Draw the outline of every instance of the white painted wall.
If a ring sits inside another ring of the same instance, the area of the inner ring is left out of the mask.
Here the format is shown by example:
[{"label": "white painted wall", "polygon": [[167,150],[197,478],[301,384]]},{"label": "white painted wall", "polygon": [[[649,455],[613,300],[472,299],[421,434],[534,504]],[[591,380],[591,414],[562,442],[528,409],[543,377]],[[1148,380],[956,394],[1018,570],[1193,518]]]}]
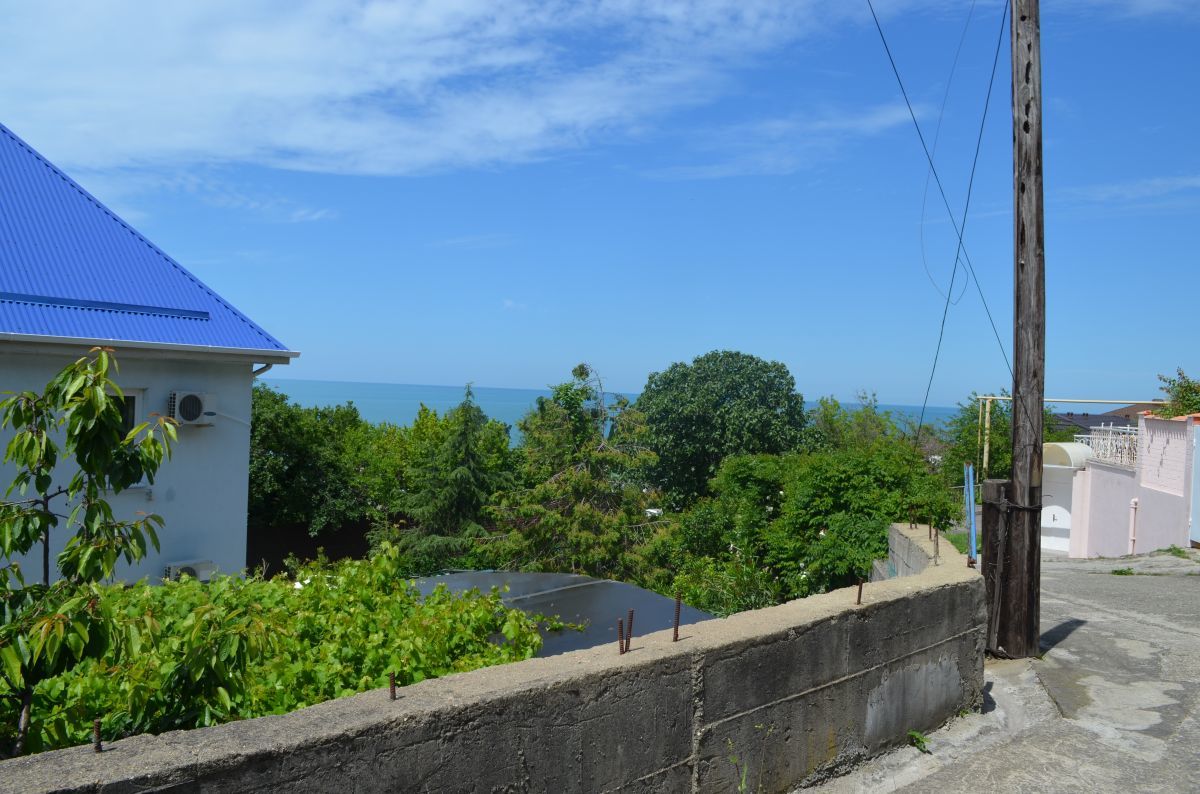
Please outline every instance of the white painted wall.
[{"label": "white painted wall", "polygon": [[[172,358],[174,354],[116,349],[120,370],[113,378],[123,390],[139,390],[142,397],[137,408],[141,422],[153,411],[165,415],[170,391],[195,391],[215,395],[218,414],[210,427],[180,427],[172,458],[163,464],[153,486],[136,487],[112,496],[110,502],[117,517],[132,518],[138,511],[161,514],[166,524],[160,533],[161,552],[152,551],[137,567],[119,563],[117,577],[129,581],[145,577],[153,580],[161,577],[166,563],[204,558],[216,562],[222,572],[237,573],[245,567],[250,405],[253,367],[251,362],[210,357]],[[0,343],[0,391],[40,390],[64,366],[87,351],[64,347],[60,353],[29,352]],[[41,545],[20,562],[28,580],[41,578]],[[51,564],[70,536],[61,525],[51,540]],[[0,466],[0,483],[6,488],[16,472],[10,464]],[[0,444],[7,444],[11,430],[0,435]]]},{"label": "white painted wall", "polygon": [[1055,465],[1043,465],[1043,479],[1041,523],[1041,545],[1043,549],[1068,553],[1072,523],[1072,499],[1074,475],[1079,469],[1073,466]]}]

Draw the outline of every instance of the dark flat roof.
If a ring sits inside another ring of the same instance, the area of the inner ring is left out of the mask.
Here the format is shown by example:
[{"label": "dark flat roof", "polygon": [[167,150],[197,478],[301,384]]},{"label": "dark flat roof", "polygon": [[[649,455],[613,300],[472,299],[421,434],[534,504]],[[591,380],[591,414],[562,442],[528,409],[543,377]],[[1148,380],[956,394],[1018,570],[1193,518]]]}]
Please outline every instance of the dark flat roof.
[{"label": "dark flat roof", "polygon": [[[547,656],[611,643],[616,654],[617,618],[625,619],[630,608],[634,609],[634,645],[638,636],[669,628],[673,625],[674,600],[631,584],[570,574],[491,571],[469,571],[452,573],[416,580],[418,591],[427,594],[442,583],[454,594],[476,589],[486,593],[493,587],[509,587],[502,597],[506,604],[529,613],[559,618],[570,623],[584,624],[584,631],[567,630],[544,633],[544,642],[537,656]],[[681,609],[681,626],[712,619],[712,615],[685,605]]]}]

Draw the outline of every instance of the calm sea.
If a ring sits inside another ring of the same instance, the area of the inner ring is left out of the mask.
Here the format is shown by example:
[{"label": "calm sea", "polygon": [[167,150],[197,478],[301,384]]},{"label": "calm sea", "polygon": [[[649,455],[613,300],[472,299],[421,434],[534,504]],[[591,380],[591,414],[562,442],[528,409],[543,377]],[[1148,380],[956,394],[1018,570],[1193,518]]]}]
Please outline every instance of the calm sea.
[{"label": "calm sea", "polygon": [[[376,423],[385,421],[401,425],[411,424],[422,404],[441,413],[459,404],[463,398],[463,387],[264,378],[264,381],[302,406],[313,407],[353,402],[365,420]],[[473,386],[475,400],[489,417],[513,426],[532,408],[539,396],[549,396],[551,391],[543,389],[521,389]],[[929,406],[926,410],[926,423],[939,425],[956,412],[954,408]],[[915,422],[920,412],[920,406],[894,405],[880,405],[882,409],[890,411],[897,417],[910,417]]]}]

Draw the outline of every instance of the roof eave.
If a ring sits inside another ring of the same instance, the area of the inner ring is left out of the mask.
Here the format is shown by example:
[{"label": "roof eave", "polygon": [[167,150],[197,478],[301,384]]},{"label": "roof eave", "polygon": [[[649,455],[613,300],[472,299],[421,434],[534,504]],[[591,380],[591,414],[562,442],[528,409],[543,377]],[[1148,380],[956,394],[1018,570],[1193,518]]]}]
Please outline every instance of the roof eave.
[{"label": "roof eave", "polygon": [[286,364],[301,354],[297,351],[274,349],[256,349],[183,344],[133,340],[72,337],[6,332],[0,332],[0,341],[37,347],[49,345],[56,347],[70,346],[83,347],[106,346],[121,349],[128,349],[167,355],[210,358],[216,357],[228,359],[233,358],[259,363]]}]

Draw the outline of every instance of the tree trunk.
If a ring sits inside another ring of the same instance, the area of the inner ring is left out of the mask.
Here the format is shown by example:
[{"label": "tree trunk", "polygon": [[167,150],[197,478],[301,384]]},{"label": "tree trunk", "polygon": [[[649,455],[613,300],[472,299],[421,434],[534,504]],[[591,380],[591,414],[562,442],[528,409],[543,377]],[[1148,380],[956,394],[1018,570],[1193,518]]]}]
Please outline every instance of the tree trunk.
[{"label": "tree trunk", "polygon": [[13,748],[13,757],[19,756],[23,753],[26,739],[30,724],[31,718],[31,711],[33,692],[32,688],[28,687],[21,692],[21,707],[16,738]]}]

